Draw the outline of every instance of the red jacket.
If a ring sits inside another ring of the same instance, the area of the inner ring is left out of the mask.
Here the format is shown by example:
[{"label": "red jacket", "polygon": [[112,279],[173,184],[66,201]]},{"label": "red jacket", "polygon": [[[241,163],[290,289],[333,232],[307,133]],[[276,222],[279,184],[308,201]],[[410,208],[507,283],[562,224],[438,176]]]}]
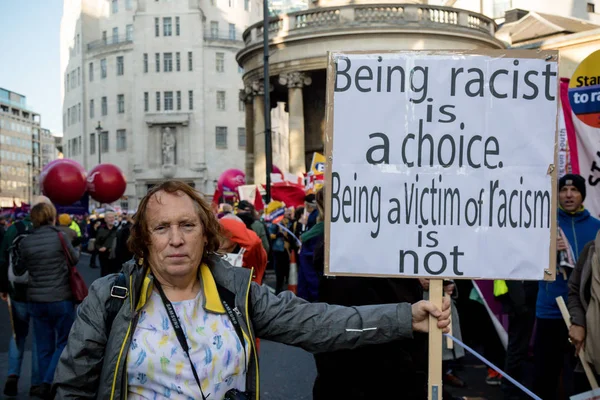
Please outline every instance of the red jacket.
[{"label": "red jacket", "polygon": [[254,231],[247,229],[244,223],[233,219],[223,218],[219,220],[225,235],[231,240],[246,250],[243,256],[243,267],[248,268],[254,268],[253,282],[254,281],[261,285],[266,268],[267,262],[267,255],[264,249],[261,241]]}]

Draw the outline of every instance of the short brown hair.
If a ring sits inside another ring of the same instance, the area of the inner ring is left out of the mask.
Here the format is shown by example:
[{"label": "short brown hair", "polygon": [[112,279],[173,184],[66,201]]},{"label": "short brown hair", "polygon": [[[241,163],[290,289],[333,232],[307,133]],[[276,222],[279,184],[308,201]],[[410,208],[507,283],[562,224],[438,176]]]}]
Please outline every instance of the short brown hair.
[{"label": "short brown hair", "polygon": [[41,226],[48,225],[53,225],[56,219],[57,213],[56,208],[52,204],[44,203],[39,203],[32,208],[30,213],[30,217],[34,227],[37,228]]},{"label": "short brown hair", "polygon": [[148,250],[150,243],[150,231],[147,224],[146,215],[148,204],[151,198],[159,192],[163,192],[171,194],[181,193],[190,197],[194,204],[203,228],[203,232],[207,241],[203,257],[202,262],[209,263],[209,259],[208,254],[217,252],[220,246],[220,225],[213,213],[210,206],[200,193],[184,182],[175,180],[168,180],[152,188],[141,201],[137,211],[133,218],[133,223],[128,241],[128,246],[131,252],[138,258],[146,258],[148,254]]}]

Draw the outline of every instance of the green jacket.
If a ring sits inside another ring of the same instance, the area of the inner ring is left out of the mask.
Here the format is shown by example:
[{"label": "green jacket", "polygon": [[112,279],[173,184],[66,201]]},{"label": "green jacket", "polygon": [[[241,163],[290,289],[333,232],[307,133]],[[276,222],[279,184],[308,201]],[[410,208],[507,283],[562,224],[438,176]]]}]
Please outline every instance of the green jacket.
[{"label": "green jacket", "polygon": [[[209,313],[226,314],[219,293],[231,295],[235,303],[234,311],[242,330],[243,335],[250,348],[246,387],[255,400],[259,400],[260,395],[258,359],[254,342],[257,337],[299,347],[313,353],[355,348],[364,345],[383,343],[398,339],[412,338],[412,316],[411,305],[407,303],[356,307],[347,307],[307,302],[286,291],[276,296],[265,287],[251,281],[253,270],[233,267],[215,254],[210,260],[212,267],[203,264],[199,270],[202,284],[204,308]],[[55,399],[125,399],[127,395],[127,356],[140,313],[153,291],[153,278],[146,267],[139,267],[132,260],[122,267],[128,281],[128,295],[114,320],[111,331],[107,333],[105,323],[111,288],[117,277],[116,273],[99,279],[92,284],[88,296],[78,308],[78,316],[71,330],[68,342],[59,360],[54,379]]]},{"label": "green jacket", "polygon": [[[0,292],[9,294],[14,301],[27,301],[27,285],[17,285],[14,289],[8,280],[8,271],[9,257],[8,250],[17,235],[17,231],[16,222],[9,227],[5,233],[1,244],[0,245]],[[33,232],[33,225],[28,215],[21,221]]]}]

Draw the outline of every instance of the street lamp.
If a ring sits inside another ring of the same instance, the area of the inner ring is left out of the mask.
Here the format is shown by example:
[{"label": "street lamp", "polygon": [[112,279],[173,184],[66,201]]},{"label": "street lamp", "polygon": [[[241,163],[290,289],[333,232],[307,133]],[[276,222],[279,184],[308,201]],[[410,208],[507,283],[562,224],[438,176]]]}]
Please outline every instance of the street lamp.
[{"label": "street lamp", "polygon": [[98,121],[98,125],[96,128],[98,139],[98,164],[101,164],[101,139],[102,127],[100,121]]},{"label": "street lamp", "polygon": [[31,176],[31,169],[32,165],[31,161],[29,161],[27,162],[28,172],[28,182],[27,186],[28,194],[27,192],[28,200],[28,204],[31,205],[31,185],[32,181]]}]

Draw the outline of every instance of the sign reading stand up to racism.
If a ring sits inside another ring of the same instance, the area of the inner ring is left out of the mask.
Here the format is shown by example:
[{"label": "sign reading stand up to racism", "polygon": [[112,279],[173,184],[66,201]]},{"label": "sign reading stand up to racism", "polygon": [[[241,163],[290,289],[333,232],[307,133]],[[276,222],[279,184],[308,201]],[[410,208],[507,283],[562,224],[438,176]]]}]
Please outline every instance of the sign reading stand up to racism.
[{"label": "sign reading stand up to racism", "polygon": [[536,52],[516,51],[445,52],[329,53],[326,143],[327,172],[326,275],[499,279],[553,279],[555,262],[556,202],[558,54],[554,51]]}]

